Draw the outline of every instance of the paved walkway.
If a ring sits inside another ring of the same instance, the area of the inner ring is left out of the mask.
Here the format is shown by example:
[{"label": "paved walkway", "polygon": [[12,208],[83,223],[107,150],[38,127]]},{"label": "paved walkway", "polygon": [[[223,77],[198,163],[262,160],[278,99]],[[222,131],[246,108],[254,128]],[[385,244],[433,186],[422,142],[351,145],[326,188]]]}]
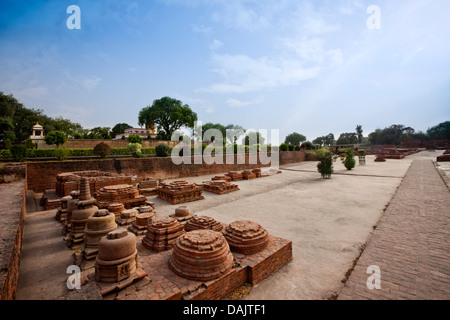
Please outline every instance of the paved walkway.
[{"label": "paved walkway", "polygon": [[[422,300],[433,299],[450,299],[450,193],[431,160],[414,160],[398,190],[381,219],[372,237],[368,243],[352,273],[339,295],[338,299],[347,300],[362,300],[371,299],[376,300],[393,299],[407,300],[418,299]],[[376,273],[367,271],[369,266],[379,266],[380,289],[369,289],[367,283],[376,284]]]}]

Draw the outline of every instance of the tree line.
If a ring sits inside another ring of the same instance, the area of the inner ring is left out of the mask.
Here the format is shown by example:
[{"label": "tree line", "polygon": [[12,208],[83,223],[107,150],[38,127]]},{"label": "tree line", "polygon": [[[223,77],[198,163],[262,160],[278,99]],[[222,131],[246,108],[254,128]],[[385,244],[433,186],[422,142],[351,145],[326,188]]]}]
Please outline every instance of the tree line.
[{"label": "tree line", "polygon": [[[56,145],[68,139],[112,139],[121,134],[127,129],[133,127],[125,123],[118,123],[113,128],[107,127],[97,127],[89,129],[83,128],[80,124],[61,117],[52,118],[44,114],[43,110],[26,108],[12,94],[6,95],[0,91],[0,148],[4,149],[15,143],[24,143],[30,136],[32,127],[38,122],[43,128],[50,140],[54,139]],[[255,141],[259,144],[264,144],[264,139],[259,132],[247,132],[240,124],[224,124],[208,122],[202,125],[201,130],[197,126],[197,115],[190,107],[179,100],[168,97],[164,97],[153,101],[152,105],[142,108],[138,115],[138,124],[148,129],[156,129],[158,135],[156,139],[161,140],[171,140],[173,134],[184,128],[190,129],[194,133],[201,134],[201,138],[191,135],[198,140],[203,138],[206,131],[210,129],[217,129],[221,134],[223,144],[236,143],[238,139],[243,138],[244,144],[248,145],[251,141]],[[299,146],[303,144],[308,145],[327,146],[353,144],[369,144],[373,145],[394,144],[398,145],[407,140],[437,140],[450,139],[450,121],[446,121],[428,129],[426,132],[418,131],[404,125],[395,124],[383,129],[377,129],[364,138],[362,125],[357,125],[354,132],[341,133],[337,140],[332,133],[318,137],[310,143],[304,135],[296,132],[287,135],[284,142],[289,145]],[[227,131],[234,133],[231,141],[227,141]],[[216,137],[208,137],[213,142]]]}]

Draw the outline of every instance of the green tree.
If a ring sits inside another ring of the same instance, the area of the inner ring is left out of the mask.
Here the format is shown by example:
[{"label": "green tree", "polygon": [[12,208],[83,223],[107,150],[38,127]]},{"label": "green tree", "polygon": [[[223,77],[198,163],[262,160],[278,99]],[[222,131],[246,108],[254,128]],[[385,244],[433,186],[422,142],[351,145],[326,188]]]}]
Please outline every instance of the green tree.
[{"label": "green tree", "polygon": [[132,128],[133,127],[126,123],[118,123],[112,128],[111,132],[111,136],[113,139],[118,135],[119,135],[123,134],[126,129]]},{"label": "green tree", "polygon": [[362,125],[357,125],[356,127],[356,131],[358,142],[358,143],[362,143],[363,136],[363,132]]},{"label": "green tree", "polygon": [[179,100],[168,97],[164,97],[154,101],[152,105],[144,108],[139,112],[138,119],[138,124],[142,126],[144,124],[147,129],[156,124],[159,135],[166,140],[170,140],[173,132],[182,127],[193,128],[194,124],[197,120],[197,114],[191,110],[191,108],[186,104],[184,104]]},{"label": "green tree", "polygon": [[358,142],[358,138],[356,133],[352,132],[348,133],[342,133],[339,137],[336,143],[338,145],[355,144]]},{"label": "green tree", "polygon": [[446,121],[446,122],[441,123],[433,127],[428,129],[427,132],[428,135],[431,140],[443,140],[450,139],[450,121]]},{"label": "green tree", "polygon": [[45,138],[45,140],[46,144],[51,145],[55,145],[58,147],[63,144],[67,141],[67,137],[64,132],[58,131],[51,131],[53,132],[49,132]]},{"label": "green tree", "polygon": [[349,148],[348,147],[345,151],[346,157],[342,161],[347,170],[351,170],[355,167],[356,163],[356,161],[354,158],[353,149]]},{"label": "green tree", "polygon": [[[90,134],[92,134],[93,139],[111,139],[110,131],[110,127],[95,127],[90,130]],[[94,138],[95,137],[97,138]]]},{"label": "green tree", "polygon": [[264,145],[265,138],[258,132],[250,131],[245,134],[244,141],[244,145],[249,146],[250,146],[250,142],[253,142],[253,145],[256,144]]},{"label": "green tree", "polygon": [[296,132],[289,134],[285,139],[285,143],[288,144],[295,145],[295,146],[299,145],[303,142],[306,141],[306,137],[303,135]]}]

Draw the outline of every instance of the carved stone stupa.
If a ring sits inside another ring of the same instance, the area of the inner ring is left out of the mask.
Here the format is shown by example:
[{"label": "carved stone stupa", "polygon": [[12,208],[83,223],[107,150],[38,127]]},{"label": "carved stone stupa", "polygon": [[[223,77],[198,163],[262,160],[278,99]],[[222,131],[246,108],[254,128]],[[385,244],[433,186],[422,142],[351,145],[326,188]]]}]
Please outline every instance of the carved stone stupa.
[{"label": "carved stone stupa", "polygon": [[94,214],[98,209],[98,207],[94,205],[97,199],[91,197],[88,179],[83,177],[80,183],[80,195],[77,203],[76,204],[77,208],[72,211],[71,224],[71,228],[68,246],[72,246],[78,244],[82,244],[84,241],[84,232],[88,218]]}]

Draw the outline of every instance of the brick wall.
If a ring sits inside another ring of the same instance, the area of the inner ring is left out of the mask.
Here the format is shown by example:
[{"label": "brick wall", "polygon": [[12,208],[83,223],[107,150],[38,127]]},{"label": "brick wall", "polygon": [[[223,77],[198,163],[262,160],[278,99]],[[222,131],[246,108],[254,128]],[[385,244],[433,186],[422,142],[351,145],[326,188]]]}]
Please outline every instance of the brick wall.
[{"label": "brick wall", "polygon": [[[26,209],[26,187],[25,178],[23,180],[8,184],[2,185],[0,189],[0,198],[2,201],[2,213],[0,219],[0,300],[14,300],[16,295],[18,282],[19,269],[23,235],[24,220]],[[3,201],[6,197],[9,201]]]},{"label": "brick wall", "polygon": [[[249,160],[248,154],[234,156],[234,163],[227,164],[225,158],[222,164],[188,164],[175,165],[170,157],[159,158],[157,157],[137,158],[103,159],[71,161],[53,161],[31,162],[27,163],[27,188],[36,192],[42,192],[49,189],[55,189],[56,181],[56,175],[60,173],[77,171],[94,170],[113,172],[129,175],[136,175],[141,177],[148,176],[158,179],[168,179],[197,176],[232,171],[239,171],[267,166],[269,165],[253,164],[248,164]],[[304,152],[298,151],[291,152],[280,152],[280,165],[290,163],[304,161],[305,157]],[[238,164],[238,157],[243,157],[242,160],[243,164]]]}]

